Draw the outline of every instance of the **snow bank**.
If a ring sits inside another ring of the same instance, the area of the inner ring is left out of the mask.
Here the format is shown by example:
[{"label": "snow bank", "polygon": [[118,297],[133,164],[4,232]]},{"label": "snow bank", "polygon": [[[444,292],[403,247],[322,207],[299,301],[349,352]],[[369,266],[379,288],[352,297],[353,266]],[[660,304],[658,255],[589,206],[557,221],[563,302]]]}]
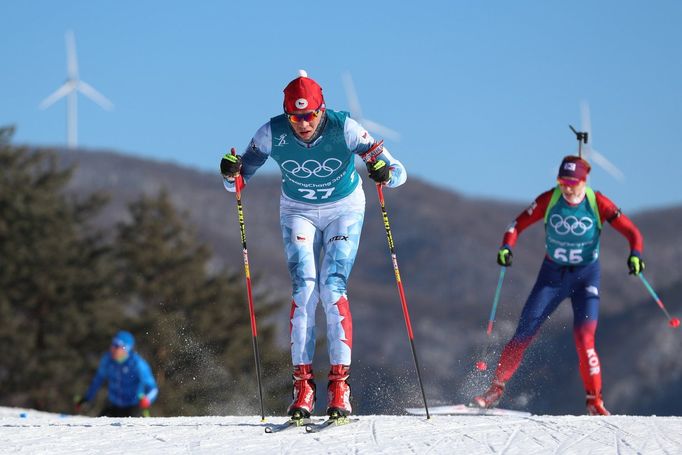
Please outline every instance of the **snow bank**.
[{"label": "snow bank", "polygon": [[[179,453],[205,454],[246,453],[264,454],[283,453],[322,453],[459,454],[499,453],[512,454],[549,453],[631,454],[640,453],[682,453],[682,417],[656,417],[614,416],[608,417],[562,416],[503,417],[497,416],[434,416],[429,420],[416,416],[358,416],[359,421],[343,427],[332,428],[317,434],[306,434],[303,428],[294,428],[273,434],[266,434],[260,417],[233,417],[126,418],[122,419],[65,416],[11,408],[0,408],[0,445],[2,453],[59,454],[90,453],[107,454],[136,453],[169,455]],[[283,417],[270,417],[266,422],[275,423],[285,421]]]}]

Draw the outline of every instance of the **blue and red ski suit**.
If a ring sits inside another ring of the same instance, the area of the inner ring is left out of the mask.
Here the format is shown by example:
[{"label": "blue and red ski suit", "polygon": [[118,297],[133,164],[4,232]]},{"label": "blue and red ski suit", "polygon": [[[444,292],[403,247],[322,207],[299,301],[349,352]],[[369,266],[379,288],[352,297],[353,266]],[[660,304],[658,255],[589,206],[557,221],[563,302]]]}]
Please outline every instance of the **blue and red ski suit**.
[{"label": "blue and red ski suit", "polygon": [[601,392],[601,371],[599,359],[595,347],[595,335],[598,319],[600,276],[600,266],[598,258],[601,221],[606,221],[627,239],[633,255],[641,255],[643,244],[641,233],[628,217],[623,214],[612,201],[599,192],[595,192],[596,209],[592,207],[586,196],[580,204],[571,205],[561,196],[554,206],[549,207],[552,196],[556,190],[552,189],[543,193],[524,211],[519,215],[505,233],[502,245],[513,249],[520,233],[539,220],[545,219],[546,241],[546,255],[533,288],[524,306],[515,334],[503,350],[495,375],[495,381],[504,384],[511,378],[519,366],[525,352],[543,323],[565,298],[571,298],[574,316],[573,330],[581,375],[587,394],[598,396]]}]

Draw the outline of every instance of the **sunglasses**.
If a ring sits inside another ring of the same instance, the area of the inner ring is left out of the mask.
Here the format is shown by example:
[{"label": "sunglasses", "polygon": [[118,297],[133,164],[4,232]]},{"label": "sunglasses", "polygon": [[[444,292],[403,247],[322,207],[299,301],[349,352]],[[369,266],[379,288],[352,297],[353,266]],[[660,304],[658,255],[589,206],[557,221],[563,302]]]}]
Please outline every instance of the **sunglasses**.
[{"label": "sunglasses", "polygon": [[561,185],[572,187],[577,185],[581,183],[583,181],[582,180],[570,178],[560,178],[556,181]]},{"label": "sunglasses", "polygon": [[314,119],[320,116],[322,112],[322,108],[314,111],[306,113],[300,114],[286,114],[288,119],[291,123],[310,122]]}]

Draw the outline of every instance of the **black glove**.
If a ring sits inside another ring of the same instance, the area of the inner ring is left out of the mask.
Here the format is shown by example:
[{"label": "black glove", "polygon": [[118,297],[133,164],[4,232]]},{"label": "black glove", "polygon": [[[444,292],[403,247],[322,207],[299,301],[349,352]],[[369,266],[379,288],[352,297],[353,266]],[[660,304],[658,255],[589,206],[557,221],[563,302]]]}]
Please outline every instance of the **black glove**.
[{"label": "black glove", "polygon": [[629,257],[627,263],[629,270],[629,274],[634,275],[639,275],[645,269],[645,265],[644,261],[640,258],[638,254],[633,253]]},{"label": "black glove", "polygon": [[220,163],[221,174],[226,178],[234,179],[238,176],[241,168],[241,156],[237,155],[225,154]]},{"label": "black glove", "polygon": [[497,256],[497,263],[501,266],[507,267],[512,265],[512,260],[513,254],[509,246],[504,245],[499,249]]},{"label": "black glove", "polygon": [[390,169],[386,162],[382,160],[375,160],[377,161],[367,163],[367,169],[369,173],[369,177],[377,183],[385,183],[389,181],[391,177]]}]

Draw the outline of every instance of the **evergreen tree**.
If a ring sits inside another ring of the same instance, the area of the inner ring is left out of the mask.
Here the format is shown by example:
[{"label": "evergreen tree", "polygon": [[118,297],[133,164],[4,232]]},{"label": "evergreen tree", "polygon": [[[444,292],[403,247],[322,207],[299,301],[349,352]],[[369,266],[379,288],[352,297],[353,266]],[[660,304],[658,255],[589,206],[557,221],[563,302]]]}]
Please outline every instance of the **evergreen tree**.
[{"label": "evergreen tree", "polygon": [[96,359],[81,355],[90,344],[99,340],[94,334],[110,332],[110,324],[115,324],[119,314],[115,311],[108,279],[110,262],[101,234],[87,223],[105,204],[103,195],[93,195],[81,200],[67,197],[64,191],[74,169],[59,168],[55,153],[11,146],[12,128],[0,128],[0,322],[0,344],[3,348],[0,370],[0,399],[4,404],[65,411],[70,409],[73,390],[79,387],[77,373],[92,364]]},{"label": "evergreen tree", "polygon": [[[129,221],[116,226],[113,233],[94,228],[94,220],[107,201],[103,194],[69,196],[66,189],[75,168],[60,166],[56,152],[11,146],[13,128],[0,128],[0,347],[0,404],[60,412],[71,411],[73,395],[84,393],[113,334],[121,328],[137,334],[139,351],[150,363],[160,385],[160,398],[153,410],[154,415],[256,413],[258,401],[248,310],[241,273],[209,272],[210,251],[196,240],[194,233],[174,209],[166,192],[154,197],[144,197],[130,205]],[[268,409],[282,409],[286,403],[280,366],[288,363],[286,354],[273,345],[273,330],[268,320],[274,306],[267,295],[255,295],[259,323],[259,339]],[[95,402],[90,413],[100,410]],[[101,405],[106,393],[99,393]],[[266,380],[271,371],[273,380]]]},{"label": "evergreen tree", "polygon": [[[119,225],[115,241],[119,287],[125,293],[125,310],[135,317],[134,331],[138,336],[138,349],[151,364],[160,389],[159,399],[154,408],[154,415],[230,414],[242,412],[253,414],[257,407],[257,390],[254,379],[254,363],[248,309],[240,276],[222,271],[216,274],[209,274],[210,251],[196,240],[195,234],[183,221],[183,217],[175,211],[166,192],[162,191],[157,197],[144,197],[130,205],[130,221]],[[267,296],[259,296],[257,310],[260,320],[259,343],[266,367],[273,369],[282,356],[273,343],[273,330],[263,322],[274,306],[267,302]]]}]

